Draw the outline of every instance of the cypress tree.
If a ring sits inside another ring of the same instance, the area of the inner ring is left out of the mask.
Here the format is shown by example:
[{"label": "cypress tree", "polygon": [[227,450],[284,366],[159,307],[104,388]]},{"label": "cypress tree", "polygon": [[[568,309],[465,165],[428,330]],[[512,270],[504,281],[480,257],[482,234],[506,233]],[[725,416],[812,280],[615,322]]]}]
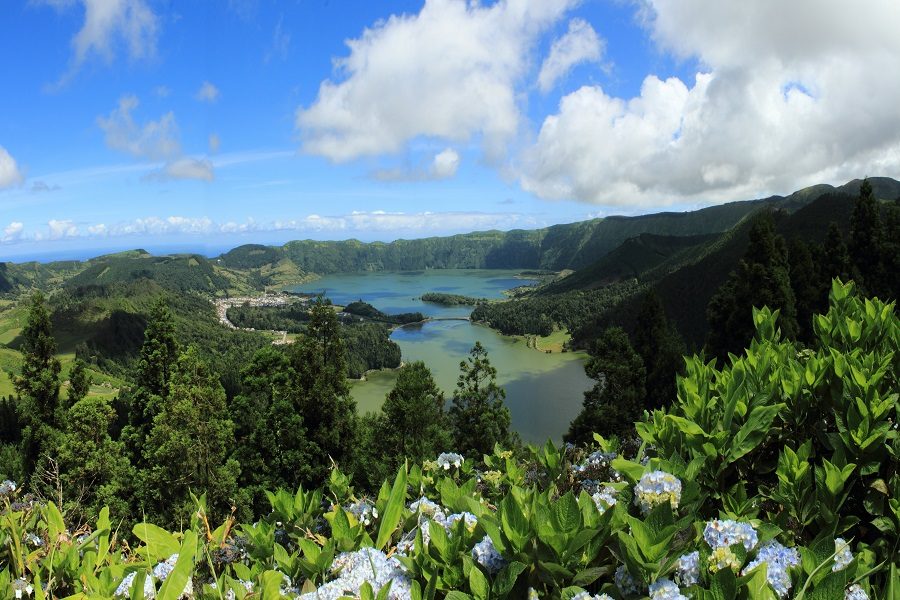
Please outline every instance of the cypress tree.
[{"label": "cypress tree", "polygon": [[89,392],[92,381],[90,376],[87,372],[85,364],[81,359],[76,359],[71,367],[69,375],[69,385],[66,402],[66,406],[70,407],[82,399],[86,397]]},{"label": "cypress tree", "polygon": [[838,278],[845,282],[849,281],[851,277],[851,270],[849,253],[842,234],[836,223],[832,221],[829,225],[824,248],[824,256],[821,271],[823,281],[821,286],[826,296],[833,278]]},{"label": "cypress tree", "polygon": [[881,222],[879,206],[875,198],[871,184],[866,178],[861,184],[859,194],[850,221],[850,233],[849,252],[852,265],[853,279],[870,295],[883,295],[885,278],[883,261],[884,247],[884,230]]},{"label": "cypress tree", "polygon": [[812,251],[808,244],[797,238],[791,240],[789,248],[789,262],[791,286],[795,297],[798,331],[798,339],[804,342],[811,342],[813,337],[812,321],[813,315],[824,311],[827,295],[822,285],[823,278],[820,272],[819,265],[813,258]]},{"label": "cypress tree", "polygon": [[634,424],[642,412],[642,403],[646,395],[645,384],[646,373],[643,360],[633,349],[625,332],[619,326],[605,329],[594,342],[585,370],[588,376],[596,381],[592,389],[585,392],[582,411],[573,421],[564,437],[564,441],[579,444],[590,443],[593,439],[593,432],[606,436],[614,435],[621,436],[633,430]]},{"label": "cypress tree", "polygon": [[639,310],[634,333],[634,349],[642,359],[646,373],[646,397],[643,403],[644,408],[651,409],[669,405],[675,398],[675,383],[676,375],[683,372],[684,366],[683,356],[685,352],[683,341],[667,319],[662,303],[655,290],[651,289],[644,295]]},{"label": "cypress tree", "polygon": [[60,363],[56,356],[57,346],[51,332],[51,323],[43,295],[38,291],[32,298],[26,325],[22,332],[22,343],[20,349],[23,355],[21,374],[14,379],[14,387],[19,397],[20,407],[19,413],[22,426],[22,453],[24,473],[29,479],[33,476],[40,460],[46,453],[54,449],[59,433],[59,417]]},{"label": "cypress tree", "polygon": [[496,384],[496,370],[491,364],[486,350],[477,340],[467,358],[459,364],[460,371],[449,414],[456,449],[466,455],[479,459],[484,455],[492,453],[495,443],[508,448],[514,443],[514,437],[508,432],[511,420],[509,409],[504,405],[505,391]]}]

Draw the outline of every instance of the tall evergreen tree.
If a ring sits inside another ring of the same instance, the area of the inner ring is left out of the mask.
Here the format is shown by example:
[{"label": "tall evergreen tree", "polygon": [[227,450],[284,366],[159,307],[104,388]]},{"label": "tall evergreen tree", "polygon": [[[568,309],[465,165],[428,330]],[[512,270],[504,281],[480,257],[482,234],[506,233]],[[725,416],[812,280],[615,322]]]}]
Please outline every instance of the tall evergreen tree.
[{"label": "tall evergreen tree", "polygon": [[641,404],[646,395],[645,386],[646,373],[643,361],[630,344],[627,334],[619,326],[605,330],[594,342],[585,370],[588,376],[596,381],[592,389],[585,392],[582,411],[572,422],[568,431],[564,436],[565,441],[577,444],[590,443],[594,432],[603,435],[623,435],[632,430],[642,411]]},{"label": "tall evergreen tree", "polygon": [[288,358],[294,377],[289,393],[297,396],[290,401],[300,408],[312,454],[316,457],[311,483],[319,483],[327,476],[329,465],[328,457],[340,464],[351,465],[356,447],[358,429],[355,404],[350,395],[344,346],[340,333],[340,325],[333,307],[328,301],[320,300],[313,303],[306,331],[289,347]]},{"label": "tall evergreen tree", "polygon": [[122,443],[111,439],[109,429],[115,418],[115,412],[105,398],[92,397],[81,399],[68,409],[65,419],[65,430],[58,453],[58,464],[61,475],[62,488],[66,494],[66,510],[75,514],[84,522],[93,521],[103,506],[109,506],[112,514],[124,519],[128,514],[127,495],[130,489],[130,481],[133,475]]},{"label": "tall evergreen tree", "polygon": [[877,200],[875,198],[871,184],[866,178],[861,185],[859,193],[850,221],[850,233],[849,252],[852,264],[854,280],[870,295],[883,295],[885,278],[883,261],[884,251],[884,232]]},{"label": "tall evergreen tree", "polygon": [[823,259],[821,266],[822,288],[827,296],[832,278],[838,278],[845,282],[850,280],[851,274],[850,256],[843,236],[836,223],[832,221],[829,225],[825,241]]},{"label": "tall evergreen tree", "polygon": [[496,370],[491,364],[486,350],[477,340],[465,361],[459,363],[460,372],[448,416],[452,430],[456,449],[466,455],[476,458],[492,453],[495,443],[508,448],[515,442],[509,430],[511,419],[509,410],[504,404],[505,390],[496,384]]},{"label": "tall evergreen tree", "polygon": [[736,353],[745,347],[753,337],[752,308],[765,306],[780,310],[779,324],[783,334],[790,338],[796,337],[797,330],[795,298],[791,287],[786,247],[783,238],[775,233],[774,223],[771,214],[766,212],[754,219],[749,232],[749,244],[743,259],[712,298],[707,309],[709,332],[707,340],[707,351],[721,361],[725,360],[729,352]]},{"label": "tall evergreen tree", "polygon": [[135,380],[136,386],[128,399],[129,407],[128,425],[123,429],[121,438],[125,441],[132,463],[139,467],[145,467],[146,440],[154,421],[169,393],[170,388],[169,384],[175,364],[179,357],[179,346],[175,336],[175,329],[172,315],[164,299],[160,298],[152,307],[137,365]]},{"label": "tall evergreen tree", "polygon": [[42,456],[55,448],[59,431],[59,420],[60,363],[56,356],[57,346],[51,332],[50,317],[42,294],[38,291],[32,298],[26,325],[22,332],[22,343],[20,349],[23,355],[21,374],[14,379],[14,388],[19,396],[20,408],[19,413],[22,426],[22,455],[24,472],[27,477],[32,477]]},{"label": "tall evergreen tree", "polygon": [[90,376],[87,372],[85,363],[80,359],[76,359],[71,368],[69,374],[69,387],[67,392],[66,407],[69,408],[82,399],[86,397],[89,392],[92,381]]},{"label": "tall evergreen tree", "polygon": [[228,416],[224,389],[194,348],[190,348],[179,357],[171,374],[166,403],[154,418],[153,427],[147,439],[148,471],[145,478],[141,497],[143,510],[154,516],[155,522],[171,525],[190,514],[192,508],[190,493],[197,495],[206,494],[208,508],[221,516],[227,514],[233,504],[240,504],[237,494],[237,480],[240,470],[238,462],[230,457],[234,444],[234,425]]},{"label": "tall evergreen tree", "polygon": [[666,317],[662,303],[655,290],[651,289],[642,299],[634,332],[634,349],[642,359],[646,373],[646,397],[642,407],[650,409],[666,406],[675,400],[675,383],[676,375],[683,372],[685,347],[682,339]]},{"label": "tall evergreen tree", "polygon": [[368,446],[369,464],[366,470],[375,474],[369,478],[373,484],[388,477],[407,459],[412,463],[420,463],[452,448],[452,442],[447,415],[444,410],[444,395],[435,382],[430,371],[422,360],[401,367],[393,389],[388,393],[380,413],[371,424],[371,432]]},{"label": "tall evergreen tree", "polygon": [[791,286],[795,297],[798,331],[798,339],[804,342],[811,342],[813,338],[812,320],[814,314],[823,312],[827,301],[827,292],[823,285],[824,279],[820,272],[819,263],[813,259],[812,248],[799,238],[793,238],[789,246],[789,265]]}]

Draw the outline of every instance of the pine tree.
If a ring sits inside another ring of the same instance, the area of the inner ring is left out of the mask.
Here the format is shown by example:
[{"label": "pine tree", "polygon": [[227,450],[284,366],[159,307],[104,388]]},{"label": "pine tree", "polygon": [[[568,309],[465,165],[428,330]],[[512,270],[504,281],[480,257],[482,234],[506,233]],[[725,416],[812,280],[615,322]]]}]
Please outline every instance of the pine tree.
[{"label": "pine tree", "polygon": [[82,399],[86,397],[90,389],[92,381],[90,376],[87,372],[85,363],[80,359],[76,359],[71,367],[69,375],[69,386],[67,394],[66,405],[67,409],[72,406]]},{"label": "pine tree", "polygon": [[661,300],[652,288],[642,300],[637,319],[634,334],[634,349],[642,359],[646,373],[646,398],[642,404],[644,408],[651,409],[669,405],[675,398],[675,376],[683,372],[685,350],[683,341],[667,319]]},{"label": "pine tree", "polygon": [[812,318],[814,314],[823,313],[827,299],[827,294],[822,284],[824,279],[820,272],[819,263],[813,259],[812,251],[809,245],[796,238],[791,240],[789,247],[789,265],[791,286],[795,297],[798,331],[798,340],[805,342],[811,342],[813,338]]},{"label": "pine tree", "polygon": [[22,438],[22,455],[24,472],[28,478],[32,477],[42,456],[54,449],[59,433],[59,417],[60,363],[56,356],[57,346],[51,332],[50,316],[45,306],[43,294],[36,292],[32,299],[26,324],[22,332],[22,343],[20,349],[23,355],[21,374],[14,381],[14,387],[20,399],[20,421],[23,425]]},{"label": "pine tree", "polygon": [[885,274],[883,261],[884,253],[884,231],[881,220],[879,207],[868,179],[862,182],[857,200],[850,221],[850,234],[849,251],[853,272],[853,278],[868,295],[884,295]]},{"label": "pine tree", "polygon": [[144,336],[136,371],[136,386],[127,400],[129,405],[128,418],[128,425],[123,429],[121,437],[126,444],[132,462],[135,466],[142,467],[146,466],[145,456],[147,449],[146,440],[154,421],[169,393],[169,384],[174,366],[179,356],[179,347],[176,339],[173,319],[164,299],[160,298],[152,308]]},{"label": "pine tree", "polygon": [[582,411],[570,425],[569,431],[564,435],[564,441],[579,444],[590,443],[593,439],[593,432],[606,436],[615,435],[621,436],[632,430],[635,422],[642,413],[641,405],[645,395],[645,368],[642,359],[633,349],[624,330],[617,326],[605,330],[595,341],[591,351],[591,357],[585,367],[586,374],[597,382],[592,389],[585,392]]},{"label": "pine tree", "polygon": [[515,441],[509,430],[511,419],[509,409],[504,405],[505,391],[496,384],[496,369],[491,365],[487,352],[477,340],[465,361],[460,361],[460,371],[449,414],[456,449],[466,455],[480,459],[482,455],[492,453],[495,444],[509,448]]},{"label": "pine tree", "polygon": [[842,234],[836,223],[832,221],[829,225],[824,247],[824,258],[821,267],[822,282],[821,286],[826,296],[830,287],[832,279],[837,278],[846,283],[851,277],[851,270],[849,253]]},{"label": "pine tree", "polygon": [[347,368],[344,345],[340,333],[340,326],[333,307],[328,301],[319,300],[313,303],[306,330],[288,350],[288,359],[295,378],[288,393],[295,396],[288,401],[299,408],[310,444],[310,451],[316,459],[311,484],[321,483],[328,474],[330,458],[340,464],[351,465],[357,445],[357,434],[358,428],[355,403],[352,399],[347,381]]},{"label": "pine tree", "polygon": [[109,506],[112,514],[124,519],[128,514],[127,496],[133,474],[122,443],[110,438],[109,429],[116,415],[106,398],[90,397],[78,401],[68,409],[65,419],[65,431],[58,453],[58,464],[61,475],[60,482],[68,500],[65,508],[79,517],[83,521],[94,521],[103,506]]},{"label": "pine tree", "polygon": [[192,510],[190,494],[206,494],[208,508],[222,518],[234,503],[240,503],[237,497],[237,480],[240,470],[240,464],[230,457],[234,444],[234,423],[228,418],[224,389],[194,348],[190,348],[179,357],[171,373],[166,403],[155,417],[147,442],[148,471],[145,478],[142,493],[142,509],[153,516],[156,522],[167,525],[175,524],[179,518],[187,516]]},{"label": "pine tree", "polygon": [[707,309],[709,332],[707,340],[707,351],[721,361],[725,360],[729,352],[735,353],[741,351],[749,342],[754,334],[752,319],[752,308],[766,306],[780,311],[779,325],[783,334],[790,339],[796,337],[797,329],[795,300],[790,280],[787,252],[783,238],[775,233],[774,223],[771,214],[767,212],[754,219],[749,232],[749,244],[743,259],[712,298]]},{"label": "pine tree", "polygon": [[371,422],[371,436],[368,449],[370,463],[367,471],[377,471],[377,475],[371,478],[373,484],[395,472],[406,458],[412,463],[421,463],[451,449],[452,445],[447,415],[444,410],[444,395],[435,382],[430,371],[422,360],[401,367],[393,389],[388,393],[380,414]]}]

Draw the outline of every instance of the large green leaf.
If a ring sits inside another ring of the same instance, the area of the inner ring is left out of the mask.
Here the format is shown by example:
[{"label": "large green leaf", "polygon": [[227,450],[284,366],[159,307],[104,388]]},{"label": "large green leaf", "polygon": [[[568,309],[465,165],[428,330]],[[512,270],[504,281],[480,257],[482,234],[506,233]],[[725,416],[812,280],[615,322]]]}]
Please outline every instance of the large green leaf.
[{"label": "large green leaf", "polygon": [[165,559],[179,551],[179,543],[174,535],[159,527],[150,523],[143,522],[137,524],[133,527],[132,532],[135,536],[145,544],[148,561],[157,561]]},{"label": "large green leaf", "polygon": [[733,462],[753,451],[766,436],[777,414],[785,407],[780,403],[771,405],[757,406],[751,411],[746,421],[732,439],[726,458],[727,463]]},{"label": "large green leaf", "polygon": [[376,548],[380,549],[384,549],[390,540],[393,533],[396,529],[405,506],[407,477],[406,465],[405,464],[399,469],[395,479],[388,502],[381,521],[376,542]]},{"label": "large green leaf", "polygon": [[189,530],[184,533],[184,541],[178,551],[179,555],[175,565],[172,571],[166,579],[158,595],[158,600],[177,600],[182,594],[186,585],[190,579],[194,568],[194,558],[196,554],[198,541],[196,532]]}]

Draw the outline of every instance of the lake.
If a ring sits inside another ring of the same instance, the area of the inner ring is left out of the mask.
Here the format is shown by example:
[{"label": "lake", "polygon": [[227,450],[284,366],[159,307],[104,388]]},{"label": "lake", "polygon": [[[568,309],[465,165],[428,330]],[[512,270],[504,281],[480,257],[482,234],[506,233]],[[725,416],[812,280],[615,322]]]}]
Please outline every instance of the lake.
[{"label": "lake", "polygon": [[[489,328],[463,320],[438,320],[396,329],[390,337],[400,346],[404,362],[422,360],[430,368],[438,385],[443,389],[449,404],[459,371],[459,365],[477,340],[481,342],[498,374],[498,382],[506,391],[506,404],[510,409],[513,427],[526,442],[543,443],[549,437],[558,442],[581,408],[583,393],[594,384],[584,373],[584,353],[547,354],[528,348],[522,340],[502,335]],[[423,302],[418,297],[430,291],[500,299],[504,290],[530,283],[527,279],[516,278],[516,270],[429,270],[413,272],[378,272],[329,275],[292,289],[299,292],[322,293],[339,305],[362,299],[385,313],[418,312],[437,318],[465,318],[471,313],[472,306],[447,307]],[[397,379],[394,371],[369,373],[366,381],[353,383],[352,394],[361,413],[378,410]]]}]

